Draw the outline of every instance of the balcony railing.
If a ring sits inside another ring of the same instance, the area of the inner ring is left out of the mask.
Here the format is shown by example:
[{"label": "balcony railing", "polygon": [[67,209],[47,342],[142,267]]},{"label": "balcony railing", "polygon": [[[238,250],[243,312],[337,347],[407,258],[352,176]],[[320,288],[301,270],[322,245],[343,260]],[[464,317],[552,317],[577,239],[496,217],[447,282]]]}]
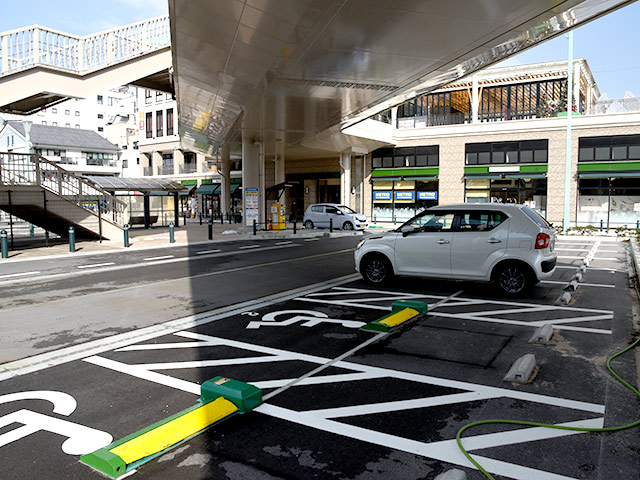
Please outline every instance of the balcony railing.
[{"label": "balcony railing", "polygon": [[34,185],[42,187],[90,212],[101,215],[118,225],[123,226],[126,210],[126,203],[88,181],[65,170],[54,163],[39,155],[33,154],[7,153],[0,152],[0,185]]},{"label": "balcony railing", "polygon": [[170,28],[168,16],[162,16],[83,37],[76,36],[37,26],[33,26],[0,34],[0,76],[12,74],[38,66],[44,66],[52,69],[79,74],[83,74],[138,57],[157,50],[170,46]]},{"label": "balcony railing", "polygon": [[449,125],[469,123],[471,118],[463,113],[451,113],[451,114],[420,116],[400,118],[397,119],[397,129],[404,129],[421,128],[433,126]]},{"label": "balcony railing", "polygon": [[629,98],[613,99],[599,100],[587,111],[586,115],[596,115],[622,113],[633,113],[640,112],[640,98],[634,97]]}]

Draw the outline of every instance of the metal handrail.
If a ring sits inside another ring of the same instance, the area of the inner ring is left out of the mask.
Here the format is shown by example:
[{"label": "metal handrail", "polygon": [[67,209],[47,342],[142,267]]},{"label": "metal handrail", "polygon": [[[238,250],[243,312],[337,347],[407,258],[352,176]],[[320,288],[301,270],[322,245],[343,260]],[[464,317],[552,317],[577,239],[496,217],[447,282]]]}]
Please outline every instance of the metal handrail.
[{"label": "metal handrail", "polygon": [[83,74],[144,55],[170,46],[170,25],[168,16],[161,16],[87,36],[81,37],[72,35],[36,25],[6,32],[0,33],[0,76],[12,74],[36,67],[42,66],[62,71]]},{"label": "metal handrail", "polygon": [[124,226],[127,210],[127,204],[88,180],[67,171],[53,162],[37,154],[31,154],[7,152],[0,152],[0,185],[7,186],[39,186],[73,203],[87,211],[106,219],[119,226]]}]

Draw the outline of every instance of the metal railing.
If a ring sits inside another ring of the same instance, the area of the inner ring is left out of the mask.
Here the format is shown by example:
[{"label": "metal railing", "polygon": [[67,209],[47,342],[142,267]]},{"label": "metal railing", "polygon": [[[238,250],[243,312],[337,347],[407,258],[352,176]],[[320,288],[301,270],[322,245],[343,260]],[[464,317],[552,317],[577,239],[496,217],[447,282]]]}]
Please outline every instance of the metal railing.
[{"label": "metal railing", "polygon": [[170,46],[170,28],[168,16],[162,16],[91,35],[82,37],[72,35],[39,26],[32,26],[17,30],[0,33],[0,76],[12,74],[38,66],[42,66],[62,71],[82,74],[115,64]]},{"label": "metal railing", "polygon": [[54,163],[37,154],[28,154],[0,152],[0,186],[25,186],[29,185],[40,186],[90,212],[109,220],[119,226],[123,226],[127,209],[127,204],[89,181],[65,170]]}]

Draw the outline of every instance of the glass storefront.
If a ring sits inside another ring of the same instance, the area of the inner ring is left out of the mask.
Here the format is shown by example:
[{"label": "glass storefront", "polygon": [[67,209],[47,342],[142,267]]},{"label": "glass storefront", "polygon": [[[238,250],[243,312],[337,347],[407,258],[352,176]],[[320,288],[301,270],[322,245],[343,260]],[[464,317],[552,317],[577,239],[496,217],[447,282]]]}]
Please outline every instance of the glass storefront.
[{"label": "glass storefront", "polygon": [[465,186],[465,201],[471,203],[506,203],[523,204],[538,211],[541,215],[546,216],[547,206],[547,178],[467,178]]},{"label": "glass storefront", "polygon": [[583,226],[592,225],[597,227],[601,225],[605,228],[616,228],[624,226],[631,228],[636,228],[638,220],[640,220],[640,182],[638,177],[628,177],[624,178],[579,178],[578,197],[577,226]]},{"label": "glass storefront", "polygon": [[[149,207],[151,226],[168,226],[170,222],[175,222],[175,200],[174,195],[152,195],[149,196]],[[127,203],[129,214],[128,224],[132,226],[144,225],[144,195],[118,195],[117,198]]]},{"label": "glass storefront", "polygon": [[373,223],[382,222],[403,223],[424,209],[438,204],[438,180],[419,180],[373,181],[373,198],[372,219]]}]

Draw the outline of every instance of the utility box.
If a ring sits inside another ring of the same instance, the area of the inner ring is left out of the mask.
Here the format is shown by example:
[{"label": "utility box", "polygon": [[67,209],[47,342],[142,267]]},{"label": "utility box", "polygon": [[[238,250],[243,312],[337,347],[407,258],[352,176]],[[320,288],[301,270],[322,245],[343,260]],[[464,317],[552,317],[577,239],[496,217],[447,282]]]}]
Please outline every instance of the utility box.
[{"label": "utility box", "polygon": [[275,230],[284,230],[286,226],[285,211],[284,205],[277,203],[272,203],[271,207],[272,229]]}]

